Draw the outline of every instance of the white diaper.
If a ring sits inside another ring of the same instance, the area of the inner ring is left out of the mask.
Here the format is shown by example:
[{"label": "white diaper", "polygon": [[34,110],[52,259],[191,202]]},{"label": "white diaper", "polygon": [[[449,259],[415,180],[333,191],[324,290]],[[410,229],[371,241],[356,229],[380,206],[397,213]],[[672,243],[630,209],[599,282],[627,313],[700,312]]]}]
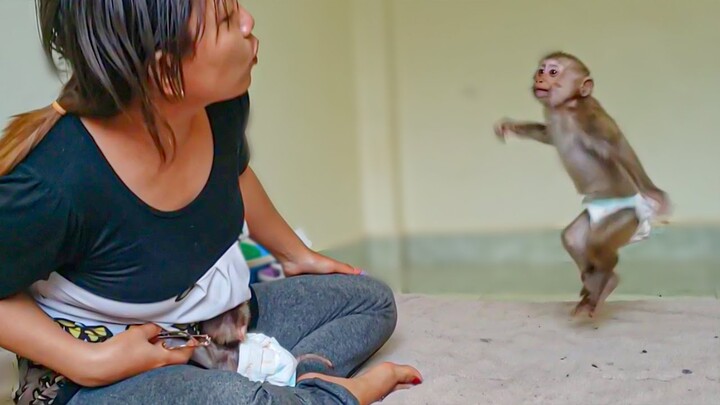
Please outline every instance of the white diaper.
[{"label": "white diaper", "polygon": [[239,362],[237,372],[254,382],[268,382],[274,385],[281,386],[295,386],[296,382],[296,368],[298,363],[295,357],[278,343],[276,339],[259,333],[248,333],[245,340],[239,345]]},{"label": "white diaper", "polygon": [[628,243],[632,243],[640,241],[649,237],[652,228],[651,223],[656,214],[656,210],[652,204],[652,201],[645,198],[640,193],[631,197],[619,198],[596,199],[582,203],[588,213],[592,224],[596,224],[608,216],[626,208],[634,208],[639,221],[639,225]]}]

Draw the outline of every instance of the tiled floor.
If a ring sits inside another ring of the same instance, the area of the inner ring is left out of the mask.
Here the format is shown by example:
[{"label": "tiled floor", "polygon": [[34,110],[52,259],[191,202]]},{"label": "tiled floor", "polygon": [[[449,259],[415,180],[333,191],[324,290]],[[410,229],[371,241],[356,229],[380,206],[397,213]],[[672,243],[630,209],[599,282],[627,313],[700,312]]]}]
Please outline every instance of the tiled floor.
[{"label": "tiled floor", "polygon": [[[579,273],[560,243],[559,231],[545,231],[521,234],[434,236],[411,237],[400,240],[374,240],[340,249],[328,250],[327,254],[366,268],[372,274],[386,281],[399,292],[410,293],[453,295],[457,294],[512,299],[543,299],[576,298],[580,288]],[[720,229],[692,227],[662,228],[652,239],[623,248],[617,270],[622,282],[612,297],[655,296],[678,296],[717,297],[720,290]]]},{"label": "tiled floor", "polygon": [[[569,264],[548,265],[544,266],[514,263],[505,265],[495,265],[479,264],[475,266],[449,264],[441,268],[416,266],[405,269],[400,287],[403,292],[427,294],[458,294],[500,298],[521,299],[533,299],[542,298],[553,299],[576,296],[580,289],[579,273]],[[710,273],[717,268],[708,263],[688,263],[684,265],[641,262],[635,263],[627,262],[617,269],[622,281],[612,296],[716,296],[718,279]]]}]

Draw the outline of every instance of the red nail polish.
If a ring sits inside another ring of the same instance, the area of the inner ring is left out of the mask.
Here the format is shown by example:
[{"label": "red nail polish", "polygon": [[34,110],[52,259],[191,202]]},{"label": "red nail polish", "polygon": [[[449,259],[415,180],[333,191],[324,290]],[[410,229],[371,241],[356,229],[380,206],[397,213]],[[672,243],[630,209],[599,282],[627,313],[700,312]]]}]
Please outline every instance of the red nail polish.
[{"label": "red nail polish", "polygon": [[422,383],[422,380],[421,379],[416,377],[417,378],[413,379],[412,384],[414,385],[418,385]]}]

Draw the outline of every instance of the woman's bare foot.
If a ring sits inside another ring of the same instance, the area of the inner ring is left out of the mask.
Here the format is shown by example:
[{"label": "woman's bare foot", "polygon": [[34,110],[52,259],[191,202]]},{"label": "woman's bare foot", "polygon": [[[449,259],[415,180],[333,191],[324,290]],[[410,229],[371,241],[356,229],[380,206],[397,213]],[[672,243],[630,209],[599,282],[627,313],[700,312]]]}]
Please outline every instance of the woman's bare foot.
[{"label": "woman's bare foot", "polygon": [[344,378],[329,376],[317,373],[308,373],[298,378],[298,382],[307,379],[316,378],[337,384],[346,388],[359,401],[360,405],[368,405],[381,400],[389,394],[399,389],[403,389],[422,383],[422,378],[419,372],[414,368],[410,366],[393,364],[395,363],[385,362],[373,367],[363,374],[353,378]]}]

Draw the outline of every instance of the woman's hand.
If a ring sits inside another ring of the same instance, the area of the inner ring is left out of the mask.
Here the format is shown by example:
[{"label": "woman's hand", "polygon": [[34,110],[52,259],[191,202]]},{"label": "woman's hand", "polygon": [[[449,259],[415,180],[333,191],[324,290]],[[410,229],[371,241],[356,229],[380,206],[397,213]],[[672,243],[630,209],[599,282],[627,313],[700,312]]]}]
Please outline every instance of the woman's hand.
[{"label": "woman's hand", "polygon": [[362,270],[320,254],[309,249],[307,249],[303,254],[299,255],[295,258],[281,262],[285,275],[288,277],[296,276],[302,274],[330,274],[334,273],[354,275],[362,274]]},{"label": "woman's hand", "polygon": [[151,343],[150,341],[163,330],[155,324],[143,324],[145,325],[134,326],[102,343],[88,344],[88,349],[93,352],[89,354],[90,364],[78,364],[79,369],[76,378],[68,376],[80,385],[91,387],[107,385],[136,375],[150,370],[168,365],[187,363],[194,351],[194,347],[170,350],[163,348],[161,342]]}]

